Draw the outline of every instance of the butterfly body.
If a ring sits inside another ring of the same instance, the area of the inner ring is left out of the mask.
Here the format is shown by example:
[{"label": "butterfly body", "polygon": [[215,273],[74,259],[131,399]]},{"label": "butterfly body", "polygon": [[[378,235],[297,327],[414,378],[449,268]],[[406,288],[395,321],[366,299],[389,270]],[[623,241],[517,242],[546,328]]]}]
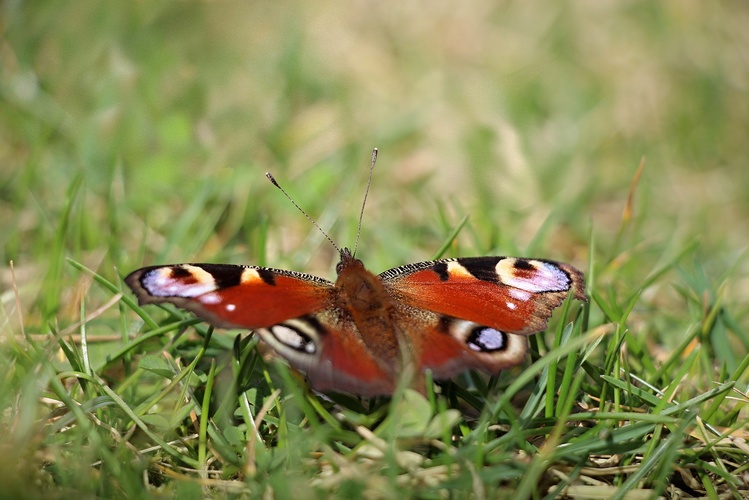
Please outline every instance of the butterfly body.
[{"label": "butterfly body", "polygon": [[527,351],[527,335],[545,330],[550,314],[570,292],[578,299],[585,300],[583,274],[572,266],[547,260],[500,257],[455,258],[409,264],[374,275],[346,248],[341,250],[335,283],[307,274],[262,267],[213,264],[184,264],[148,267],[133,272],[125,279],[142,304],[168,302],[186,309],[218,327],[251,329],[294,367],[304,372],[316,390],[337,390],[363,395],[391,394],[407,366],[413,367],[413,386],[423,392],[423,372],[429,368],[437,379],[445,379],[472,367],[493,374],[522,362]]}]

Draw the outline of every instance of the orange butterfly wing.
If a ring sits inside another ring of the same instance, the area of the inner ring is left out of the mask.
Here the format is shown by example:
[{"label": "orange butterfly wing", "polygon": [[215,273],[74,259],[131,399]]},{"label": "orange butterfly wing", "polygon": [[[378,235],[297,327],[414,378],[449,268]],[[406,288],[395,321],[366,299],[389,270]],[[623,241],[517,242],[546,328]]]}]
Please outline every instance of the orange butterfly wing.
[{"label": "orange butterfly wing", "polygon": [[294,367],[306,373],[313,386],[319,390],[333,389],[361,394],[379,394],[390,393],[394,390],[396,375],[392,367],[385,366],[369,353],[348,313],[335,305],[335,289],[332,283],[311,275],[263,267],[214,264],[181,264],[141,268],[124,279],[135,293],[141,305],[151,303],[170,303],[190,311],[217,327],[252,329],[268,344]]},{"label": "orange butterfly wing", "polygon": [[168,302],[190,311],[218,327],[229,328],[247,328],[251,329],[270,326],[291,318],[305,315],[326,308],[332,300],[333,284],[315,276],[288,271],[250,266],[211,264],[180,264],[146,267],[132,273],[124,279],[136,295],[140,304]]},{"label": "orange butterfly wing", "polygon": [[305,373],[311,384],[317,391],[324,391],[329,389],[363,395],[391,394],[395,388],[397,377],[395,366],[388,366],[373,356],[364,343],[354,322],[342,309],[330,308],[308,316],[291,319],[270,327],[254,330],[259,336],[294,367]]},{"label": "orange butterfly wing", "polygon": [[475,368],[494,373],[523,361],[527,348],[525,336],[545,329],[550,315],[571,291],[577,299],[586,300],[582,273],[571,266],[551,261],[505,257],[474,257],[442,260],[412,264],[389,270],[380,275],[397,308],[398,327],[408,332],[418,366],[432,370],[437,378],[447,378],[468,368]]}]

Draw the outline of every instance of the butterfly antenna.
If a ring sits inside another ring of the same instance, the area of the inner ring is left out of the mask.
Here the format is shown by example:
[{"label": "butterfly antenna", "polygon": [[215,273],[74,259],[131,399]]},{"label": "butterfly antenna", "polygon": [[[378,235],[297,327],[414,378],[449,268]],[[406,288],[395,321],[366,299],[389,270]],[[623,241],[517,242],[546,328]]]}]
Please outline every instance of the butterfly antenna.
[{"label": "butterfly antenna", "polygon": [[340,249],[330,237],[316,222],[316,221],[309,216],[291,197],[279,184],[274,177],[270,173],[266,172],[266,176],[271,183],[280,190],[299,211],[318,229],[338,252],[341,253]]},{"label": "butterfly antenna", "polygon": [[377,158],[378,154],[378,149],[374,148],[372,153],[371,160],[371,164],[369,172],[368,180],[362,205],[358,225],[357,232],[353,254],[355,257],[358,246],[358,243],[361,231],[362,222],[364,210],[366,203],[372,179],[373,171]]}]

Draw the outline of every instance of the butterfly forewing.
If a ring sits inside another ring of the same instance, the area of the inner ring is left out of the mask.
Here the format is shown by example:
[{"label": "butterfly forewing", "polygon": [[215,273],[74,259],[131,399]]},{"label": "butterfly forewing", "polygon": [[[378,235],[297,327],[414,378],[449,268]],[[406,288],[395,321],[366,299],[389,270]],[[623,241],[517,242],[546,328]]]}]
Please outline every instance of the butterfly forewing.
[{"label": "butterfly forewing", "polygon": [[581,272],[571,266],[552,261],[506,257],[473,257],[442,260],[413,264],[392,269],[380,274],[385,287],[397,301],[410,306],[477,323],[503,332],[527,335],[545,330],[551,311],[559,305],[570,292],[578,299],[585,300],[583,276]]},{"label": "butterfly forewing", "polygon": [[332,283],[311,275],[261,267],[213,264],[180,264],[174,265],[146,267],[131,273],[125,280],[138,298],[140,304],[170,302],[189,311],[219,327],[230,328],[252,328],[268,327],[289,319],[318,311],[331,305],[334,288]]}]

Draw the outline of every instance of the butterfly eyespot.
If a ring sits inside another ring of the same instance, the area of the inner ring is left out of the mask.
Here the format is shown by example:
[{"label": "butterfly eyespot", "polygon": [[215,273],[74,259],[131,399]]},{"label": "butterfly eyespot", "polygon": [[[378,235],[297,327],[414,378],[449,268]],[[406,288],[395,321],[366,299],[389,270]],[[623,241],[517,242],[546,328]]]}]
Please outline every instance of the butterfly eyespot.
[{"label": "butterfly eyespot", "polygon": [[140,284],[152,297],[195,297],[215,291],[218,287],[212,275],[197,266],[185,265],[181,266],[168,266],[149,270],[140,277]]},{"label": "butterfly eyespot", "polygon": [[466,341],[467,346],[471,349],[478,352],[491,352],[503,350],[507,347],[507,334],[498,330],[488,327],[480,326],[473,329],[470,333]]},{"label": "butterfly eyespot", "polygon": [[502,283],[511,287],[520,292],[525,294],[525,298],[515,295],[511,289],[510,293],[516,298],[522,301],[529,300],[535,294],[542,293],[565,292],[570,290],[574,283],[568,271],[563,265],[549,261],[506,257],[499,260],[495,266],[496,273]]},{"label": "butterfly eyespot", "polygon": [[516,270],[520,270],[531,271],[536,270],[536,267],[530,260],[521,258],[515,258],[513,262],[513,266]]},{"label": "butterfly eyespot", "polygon": [[279,324],[269,328],[270,333],[282,344],[295,350],[308,354],[314,354],[318,348],[311,337],[297,328],[288,324]]}]

